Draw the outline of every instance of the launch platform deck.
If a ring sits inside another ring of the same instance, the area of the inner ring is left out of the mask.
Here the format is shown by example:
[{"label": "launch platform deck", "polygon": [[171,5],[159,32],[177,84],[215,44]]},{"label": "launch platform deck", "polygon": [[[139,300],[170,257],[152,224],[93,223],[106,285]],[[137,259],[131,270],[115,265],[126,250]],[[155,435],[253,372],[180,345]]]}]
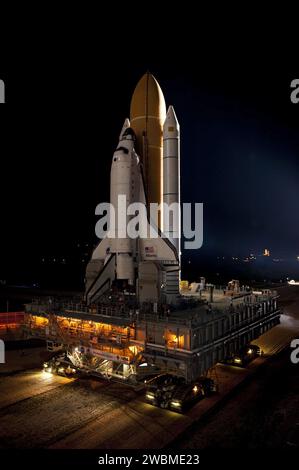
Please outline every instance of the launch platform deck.
[{"label": "launch platform deck", "polygon": [[38,300],[26,306],[25,322],[23,326],[25,334],[30,337],[40,337],[60,344],[70,352],[75,351],[77,365],[86,366],[85,362],[88,358],[89,366],[101,373],[105,364],[112,375],[120,376],[125,380],[135,380],[138,374],[146,372],[140,365],[150,364],[162,371],[167,371],[184,377],[189,382],[204,373],[217,362],[237,352],[244,346],[279,323],[280,310],[277,304],[278,295],[276,291],[227,293],[216,289],[212,300],[207,292],[201,292],[201,298],[196,300],[192,308],[183,303],[184,308],[171,311],[149,311],[149,305],[144,308],[128,308],[123,305],[100,305],[89,307],[79,304],[64,304],[53,300],[47,303]]}]

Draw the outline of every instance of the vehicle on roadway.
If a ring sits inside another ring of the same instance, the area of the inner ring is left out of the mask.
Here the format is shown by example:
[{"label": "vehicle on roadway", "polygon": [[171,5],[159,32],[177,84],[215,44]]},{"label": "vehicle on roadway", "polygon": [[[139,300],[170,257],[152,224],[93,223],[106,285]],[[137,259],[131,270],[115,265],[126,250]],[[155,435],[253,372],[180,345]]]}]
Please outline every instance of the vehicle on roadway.
[{"label": "vehicle on roadway", "polygon": [[161,374],[146,382],[146,389],[145,398],[148,403],[163,408],[167,408],[177,412],[184,412],[202,398],[218,391],[215,383],[212,379],[205,377],[201,377],[197,380],[189,384],[186,383],[184,378],[171,375],[172,374]]},{"label": "vehicle on roadway", "polygon": [[229,356],[223,360],[222,359],[221,363],[241,367],[245,367],[253,360],[257,357],[261,356],[264,354],[263,353],[259,346],[250,344],[242,348],[238,354],[233,355]]},{"label": "vehicle on roadway", "polygon": [[48,361],[44,362],[43,367],[44,372],[46,372],[59,375],[66,377],[73,377],[77,375],[77,370],[64,354],[62,355],[53,357]]}]

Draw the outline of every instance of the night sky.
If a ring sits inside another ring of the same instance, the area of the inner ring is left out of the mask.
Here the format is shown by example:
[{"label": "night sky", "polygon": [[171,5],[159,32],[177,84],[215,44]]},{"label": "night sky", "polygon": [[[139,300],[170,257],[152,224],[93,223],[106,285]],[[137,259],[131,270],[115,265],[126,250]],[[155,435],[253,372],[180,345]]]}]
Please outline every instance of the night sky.
[{"label": "night sky", "polygon": [[92,51],[71,51],[66,58],[62,51],[52,62],[52,67],[48,67],[44,58],[29,70],[0,70],[0,76],[7,82],[7,104],[0,109],[1,129],[1,238],[0,253],[2,278],[12,273],[25,275],[30,262],[45,256],[71,256],[78,242],[95,243],[94,228],[96,221],[94,210],[98,202],[109,201],[109,184],[111,160],[124,119],[128,116],[131,96],[137,81],[148,69],[158,79],[168,105],[173,104],[181,127],[181,168],[182,202],[204,202],[204,247],[198,252],[187,252],[188,259],[197,259],[201,252],[212,257],[222,254],[243,255],[260,252],[266,247],[278,256],[299,256],[299,106],[290,102],[290,82],[299,75],[294,62],[278,56],[267,56],[248,50],[241,57],[238,51],[224,54],[224,50],[202,51],[198,45],[191,61],[181,53],[163,60],[152,51],[142,59],[128,48],[126,53],[105,54],[93,47]]}]

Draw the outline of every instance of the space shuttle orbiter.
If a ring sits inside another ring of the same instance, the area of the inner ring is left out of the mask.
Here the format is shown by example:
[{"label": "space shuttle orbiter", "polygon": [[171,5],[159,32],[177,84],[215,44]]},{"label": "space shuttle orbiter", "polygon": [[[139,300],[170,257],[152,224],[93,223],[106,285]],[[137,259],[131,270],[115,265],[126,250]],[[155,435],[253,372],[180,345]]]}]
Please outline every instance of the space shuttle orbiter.
[{"label": "space shuttle orbiter", "polygon": [[[119,214],[120,201],[122,204],[122,222],[129,223],[133,216],[127,213],[128,206],[134,202],[142,203],[148,210],[151,202],[162,203],[180,202],[179,126],[173,107],[169,107],[167,114],[163,95],[158,83],[152,75],[148,73],[141,78],[134,92],[131,104],[131,120],[126,119],[120,133],[119,142],[112,159],[110,181],[110,202],[113,206],[116,214]],[[135,291],[139,302],[154,302],[175,303],[179,295],[180,251],[180,220],[174,220],[179,214],[173,216],[165,234],[163,232],[163,216],[154,221],[149,217],[149,210],[146,222],[146,236],[132,238],[123,233],[123,228],[116,217],[113,227],[113,237],[107,236],[103,238],[95,249],[86,270],[86,299],[88,304],[100,302],[101,296],[114,285],[121,290],[127,289]]]}]

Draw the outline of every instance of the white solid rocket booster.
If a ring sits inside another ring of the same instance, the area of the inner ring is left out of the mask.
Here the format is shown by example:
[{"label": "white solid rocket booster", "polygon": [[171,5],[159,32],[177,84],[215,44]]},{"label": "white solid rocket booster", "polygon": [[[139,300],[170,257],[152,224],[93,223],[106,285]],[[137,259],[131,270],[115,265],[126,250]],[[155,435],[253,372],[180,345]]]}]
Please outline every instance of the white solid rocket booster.
[{"label": "white solid rocket booster", "polygon": [[[169,206],[173,203],[177,203],[180,208],[180,128],[173,106],[169,106],[163,128],[163,202]],[[168,228],[165,230],[166,227],[165,222],[166,212],[163,210],[163,229],[164,233],[170,240],[176,248],[179,259],[180,259],[180,239],[181,233],[180,224],[180,210],[170,216]]]},{"label": "white solid rocket booster", "polygon": [[165,271],[164,277],[166,298],[168,302],[175,302],[179,294],[180,266],[180,237],[181,233],[180,222],[180,131],[179,124],[172,106],[169,106],[163,128],[163,203],[166,203],[168,207],[175,202],[176,210],[166,212],[165,207],[163,209],[163,233],[170,241],[176,249],[178,260],[178,265],[179,269],[169,270]]}]

